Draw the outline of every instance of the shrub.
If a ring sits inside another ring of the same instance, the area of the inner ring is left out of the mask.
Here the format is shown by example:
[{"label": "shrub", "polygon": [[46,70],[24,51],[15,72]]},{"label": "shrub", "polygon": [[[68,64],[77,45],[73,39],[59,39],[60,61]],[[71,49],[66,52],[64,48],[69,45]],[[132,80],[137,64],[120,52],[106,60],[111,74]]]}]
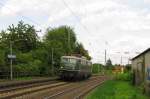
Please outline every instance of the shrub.
[{"label": "shrub", "polygon": [[93,64],[92,69],[92,73],[96,73],[95,74],[100,72],[101,67],[100,64]]},{"label": "shrub", "polygon": [[131,73],[129,72],[127,73],[121,73],[123,74],[120,73],[115,75],[115,79],[118,80],[127,81],[131,81],[132,77]]}]

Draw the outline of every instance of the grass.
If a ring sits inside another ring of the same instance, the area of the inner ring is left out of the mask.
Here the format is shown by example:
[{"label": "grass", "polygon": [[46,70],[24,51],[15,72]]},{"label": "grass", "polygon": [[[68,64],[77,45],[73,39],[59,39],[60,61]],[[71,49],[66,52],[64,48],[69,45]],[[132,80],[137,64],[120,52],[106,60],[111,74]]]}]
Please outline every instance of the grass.
[{"label": "grass", "polygon": [[147,96],[143,95],[141,91],[131,85],[126,81],[110,80],[108,81],[107,81],[102,85],[98,87],[90,93],[89,94],[86,98],[87,99],[150,99]]}]

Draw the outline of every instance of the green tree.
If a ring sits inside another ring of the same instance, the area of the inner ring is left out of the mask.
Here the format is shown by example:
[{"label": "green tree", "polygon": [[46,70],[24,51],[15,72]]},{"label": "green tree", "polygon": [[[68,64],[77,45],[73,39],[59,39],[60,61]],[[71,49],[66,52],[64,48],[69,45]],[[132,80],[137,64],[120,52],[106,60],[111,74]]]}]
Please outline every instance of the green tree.
[{"label": "green tree", "polygon": [[112,69],[113,67],[111,59],[108,59],[106,62],[106,68],[108,69]]},{"label": "green tree", "polygon": [[[39,44],[38,37],[34,28],[35,27],[28,24],[24,24],[23,21],[21,21],[17,24],[19,25],[14,26],[13,24],[9,26],[9,28],[5,31],[1,31],[0,36],[0,69],[1,73],[9,72],[10,70],[9,65],[10,67],[10,63],[8,58],[7,57],[8,54],[10,54],[10,44],[12,44],[13,51],[14,52],[12,53],[17,55],[17,59],[13,61],[13,69],[17,71],[14,72],[21,72],[26,70],[26,72],[32,69],[28,69],[33,67],[32,63],[30,62],[36,62],[34,63],[33,64],[38,63],[38,62],[34,60],[32,54],[29,55],[30,51],[31,51],[37,48],[38,42]],[[22,56],[22,61],[21,58],[21,54]],[[33,60],[30,60],[31,59]]]},{"label": "green tree", "polygon": [[9,47],[10,43],[14,44],[13,45],[13,49],[20,50],[18,51],[24,52],[28,52],[37,47],[38,39],[38,35],[37,37],[36,30],[33,28],[35,27],[28,24],[24,24],[24,22],[22,21],[20,21],[17,26],[14,26],[13,24],[9,26],[8,31],[6,32],[2,31],[0,37],[1,46],[2,44],[4,45],[5,43],[5,46]]},{"label": "green tree", "polygon": [[64,55],[68,55],[72,54],[76,46],[76,37],[74,32],[73,29],[67,26],[59,26],[61,27],[51,29],[47,29],[46,34],[44,37],[44,45],[46,50],[48,54],[47,58],[48,60],[48,66],[51,66],[52,64],[52,51],[53,49],[53,53],[54,59],[53,57],[54,62],[54,66],[56,70],[57,71],[60,66],[60,57]]},{"label": "green tree", "polygon": [[8,67],[9,69],[8,63],[7,54],[9,51],[7,44],[3,41],[5,41],[7,36],[6,31],[1,31],[0,34],[0,76],[3,72],[4,76],[5,74],[6,76],[9,71],[9,70]]},{"label": "green tree", "polygon": [[102,70],[103,65],[98,63],[94,63],[96,64],[93,64],[92,69],[92,73],[100,73]]},{"label": "green tree", "polygon": [[86,51],[84,47],[81,43],[77,43],[76,46],[75,50],[73,51],[77,54],[79,54],[86,57],[88,60],[91,60],[91,56],[90,58],[89,54],[87,50]]},{"label": "green tree", "polygon": [[64,55],[78,54],[82,54],[80,55],[87,57],[88,59],[92,59],[91,58],[89,55],[87,50],[85,50],[85,49],[81,43],[79,44],[76,39],[76,36],[74,31],[71,27],[65,26],[59,26],[61,27],[51,29],[47,29],[46,34],[43,41],[44,41],[44,44],[47,51],[48,55],[50,55],[48,59],[49,59],[49,66],[52,65],[51,56],[52,50],[53,48],[54,64],[55,69],[56,67],[56,71],[57,71],[60,65],[60,57]]},{"label": "green tree", "polygon": [[51,29],[47,29],[46,36],[45,34],[44,41],[47,42],[51,41],[56,42],[53,44],[55,45],[55,43],[59,42],[61,43],[61,47],[64,48],[65,53],[69,55],[73,52],[73,50],[76,46],[76,37],[74,32],[72,28],[68,26],[59,26],[61,27]]},{"label": "green tree", "polygon": [[112,66],[112,62],[109,58],[106,63],[106,66]]},{"label": "green tree", "polygon": [[[12,44],[13,54],[15,54],[16,58],[13,62],[13,70],[18,73],[23,73],[23,75],[51,75],[52,73],[52,66],[53,64],[54,68],[56,74],[59,69],[60,65],[60,57],[66,55],[77,54],[81,54],[81,55],[86,57],[89,59],[91,59],[88,52],[81,43],[78,43],[77,40],[74,30],[71,27],[67,26],[61,26],[56,28],[48,29],[47,30],[45,35],[42,41],[39,41],[34,26],[32,26],[28,24],[26,24],[22,21],[20,21],[16,26],[12,24],[9,27],[6,31],[1,31],[0,34],[0,76],[3,71],[5,71],[9,72],[9,68],[10,64],[9,60],[7,56],[10,52],[10,44]],[[52,53],[53,55],[53,63],[52,60]]]}]

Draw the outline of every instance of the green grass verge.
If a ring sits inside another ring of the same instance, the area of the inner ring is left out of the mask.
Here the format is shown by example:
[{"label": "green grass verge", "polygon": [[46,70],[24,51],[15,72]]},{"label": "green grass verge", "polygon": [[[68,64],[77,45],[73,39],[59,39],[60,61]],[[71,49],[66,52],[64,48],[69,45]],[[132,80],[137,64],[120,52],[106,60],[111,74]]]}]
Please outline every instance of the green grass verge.
[{"label": "green grass verge", "polygon": [[150,99],[147,96],[143,95],[141,91],[129,84],[129,83],[125,81],[109,80],[111,81],[107,81],[102,85],[101,85],[94,90],[90,93],[89,94],[85,99]]}]

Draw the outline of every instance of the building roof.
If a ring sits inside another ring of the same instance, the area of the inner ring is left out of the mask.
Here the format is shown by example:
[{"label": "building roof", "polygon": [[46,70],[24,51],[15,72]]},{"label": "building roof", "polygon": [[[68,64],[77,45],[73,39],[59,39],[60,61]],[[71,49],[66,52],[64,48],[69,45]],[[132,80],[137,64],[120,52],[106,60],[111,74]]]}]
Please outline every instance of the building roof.
[{"label": "building roof", "polygon": [[150,51],[150,48],[148,48],[148,49],[144,51],[138,55],[131,59],[134,60],[142,55],[143,55],[149,51]]}]

